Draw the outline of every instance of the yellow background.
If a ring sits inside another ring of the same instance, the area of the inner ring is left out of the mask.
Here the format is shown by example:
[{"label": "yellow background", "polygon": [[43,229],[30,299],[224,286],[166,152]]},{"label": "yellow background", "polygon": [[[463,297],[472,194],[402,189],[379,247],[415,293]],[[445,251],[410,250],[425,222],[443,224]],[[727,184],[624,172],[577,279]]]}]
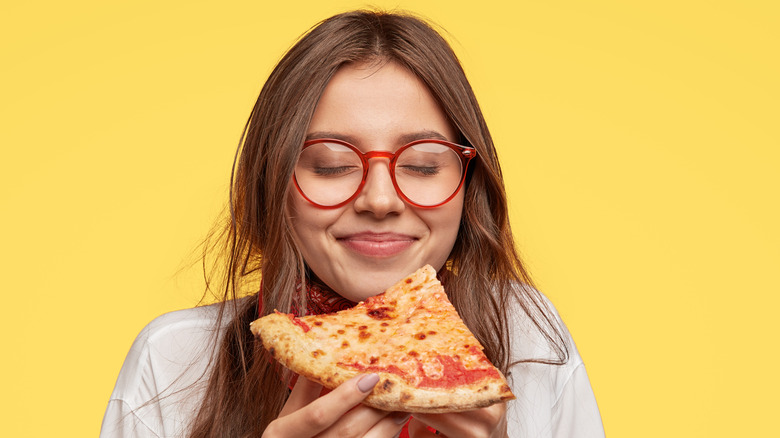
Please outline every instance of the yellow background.
[{"label": "yellow background", "polygon": [[[779,11],[775,1],[521,1],[504,3],[400,0],[372,2],[374,6],[410,8],[434,20],[448,31],[477,93],[502,156],[518,243],[542,290],[554,301],[572,331],[585,359],[609,437],[660,437],[767,436],[775,432],[778,407],[777,351],[780,257],[780,171]],[[105,406],[126,351],[140,328],[162,312],[195,305],[201,294],[202,282],[194,251],[224,204],[233,153],[249,110],[273,64],[296,37],[321,18],[366,3],[351,1],[321,2],[81,1],[4,2],[0,19],[0,230],[1,314],[0,434],[4,436],[97,436]]]}]

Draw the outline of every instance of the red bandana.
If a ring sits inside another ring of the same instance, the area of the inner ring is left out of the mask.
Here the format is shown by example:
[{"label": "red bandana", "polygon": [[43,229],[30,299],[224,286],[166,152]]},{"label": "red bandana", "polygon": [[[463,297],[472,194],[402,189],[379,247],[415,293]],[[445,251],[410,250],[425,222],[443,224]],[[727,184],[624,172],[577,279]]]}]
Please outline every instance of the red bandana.
[{"label": "red bandana", "polygon": [[[302,315],[296,303],[293,303],[291,313],[298,316],[326,314],[348,309],[353,307],[357,304],[339,295],[323,284],[312,282],[307,282],[306,304],[306,312]],[[261,291],[258,295],[258,316],[262,316],[262,284]],[[302,283],[299,279],[296,283],[296,296],[301,292]]]},{"label": "red bandana", "polygon": [[[307,306],[306,315],[315,315],[331,313],[352,308],[357,304],[339,295],[326,286],[311,281],[307,285]],[[297,316],[301,316],[298,307],[293,305],[293,313]],[[299,280],[296,284],[296,292],[300,292],[301,283]]]}]

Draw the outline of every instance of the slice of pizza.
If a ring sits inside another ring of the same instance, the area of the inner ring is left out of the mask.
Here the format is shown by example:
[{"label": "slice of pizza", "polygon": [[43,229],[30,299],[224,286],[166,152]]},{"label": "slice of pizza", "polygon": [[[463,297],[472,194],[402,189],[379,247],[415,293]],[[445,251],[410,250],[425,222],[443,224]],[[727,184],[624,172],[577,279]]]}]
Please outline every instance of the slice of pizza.
[{"label": "slice of pizza", "polygon": [[382,410],[424,413],[438,413],[471,410],[514,398],[505,378],[488,360],[481,345],[465,325],[448,299],[431,266],[425,266],[379,295],[369,298],[350,309],[331,314],[297,317],[276,312],[252,322],[251,329],[274,358],[294,372],[331,389],[361,373],[377,373],[381,379],[363,403]]}]

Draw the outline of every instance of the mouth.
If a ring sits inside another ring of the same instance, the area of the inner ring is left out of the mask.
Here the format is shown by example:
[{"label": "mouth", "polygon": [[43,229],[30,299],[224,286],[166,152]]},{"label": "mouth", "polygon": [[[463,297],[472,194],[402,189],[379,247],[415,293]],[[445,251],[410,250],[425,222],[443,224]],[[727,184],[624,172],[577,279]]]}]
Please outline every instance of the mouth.
[{"label": "mouth", "polygon": [[399,254],[404,251],[416,242],[417,238],[408,235],[393,233],[379,233],[363,232],[349,235],[337,238],[336,240],[352,251],[364,256],[381,258],[382,257],[391,257]]}]

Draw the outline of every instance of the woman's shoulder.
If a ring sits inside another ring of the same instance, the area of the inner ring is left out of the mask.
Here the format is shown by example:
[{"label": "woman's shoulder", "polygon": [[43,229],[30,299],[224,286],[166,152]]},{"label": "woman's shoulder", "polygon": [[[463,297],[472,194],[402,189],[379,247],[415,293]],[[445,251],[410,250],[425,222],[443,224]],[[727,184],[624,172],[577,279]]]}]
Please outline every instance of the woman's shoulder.
[{"label": "woman's shoulder", "polygon": [[[157,382],[168,383],[187,369],[197,365],[208,357],[207,352],[211,349],[219,334],[216,325],[219,309],[217,304],[168,312],[155,318],[142,329],[131,346],[120,373],[115,391],[133,387],[127,380],[142,380],[146,376],[153,374]],[[165,388],[155,388],[160,391]]]},{"label": "woman's shoulder", "polygon": [[143,428],[165,437],[173,430],[179,430],[186,422],[181,413],[195,407],[195,403],[200,397],[214,350],[218,342],[219,332],[216,327],[220,305],[210,305],[170,312],[157,317],[142,329],[131,346],[120,371],[104,418],[102,436],[111,436],[115,432],[129,428]]},{"label": "woman's shoulder", "polygon": [[144,344],[155,345],[162,343],[168,343],[172,341],[181,340],[180,336],[184,334],[190,338],[194,336],[199,337],[213,332],[218,315],[219,309],[219,304],[210,305],[190,308],[168,312],[155,318],[144,327],[136,338],[136,343],[140,342]]},{"label": "woman's shoulder", "polygon": [[509,308],[512,359],[516,362],[510,369],[509,379],[513,390],[518,398],[509,404],[508,420],[511,436],[572,436],[603,437],[604,433],[598,409],[583,361],[570,332],[550,299],[535,289],[531,295],[536,297],[536,303],[523,307],[519,303]]},{"label": "woman's shoulder", "polygon": [[218,319],[220,304],[214,304],[169,312],[155,318],[144,327],[133,342],[120,374],[129,372],[150,371],[161,373],[172,373],[176,367],[185,368],[193,365],[209,357],[203,353],[212,348],[219,334],[216,324]]}]

